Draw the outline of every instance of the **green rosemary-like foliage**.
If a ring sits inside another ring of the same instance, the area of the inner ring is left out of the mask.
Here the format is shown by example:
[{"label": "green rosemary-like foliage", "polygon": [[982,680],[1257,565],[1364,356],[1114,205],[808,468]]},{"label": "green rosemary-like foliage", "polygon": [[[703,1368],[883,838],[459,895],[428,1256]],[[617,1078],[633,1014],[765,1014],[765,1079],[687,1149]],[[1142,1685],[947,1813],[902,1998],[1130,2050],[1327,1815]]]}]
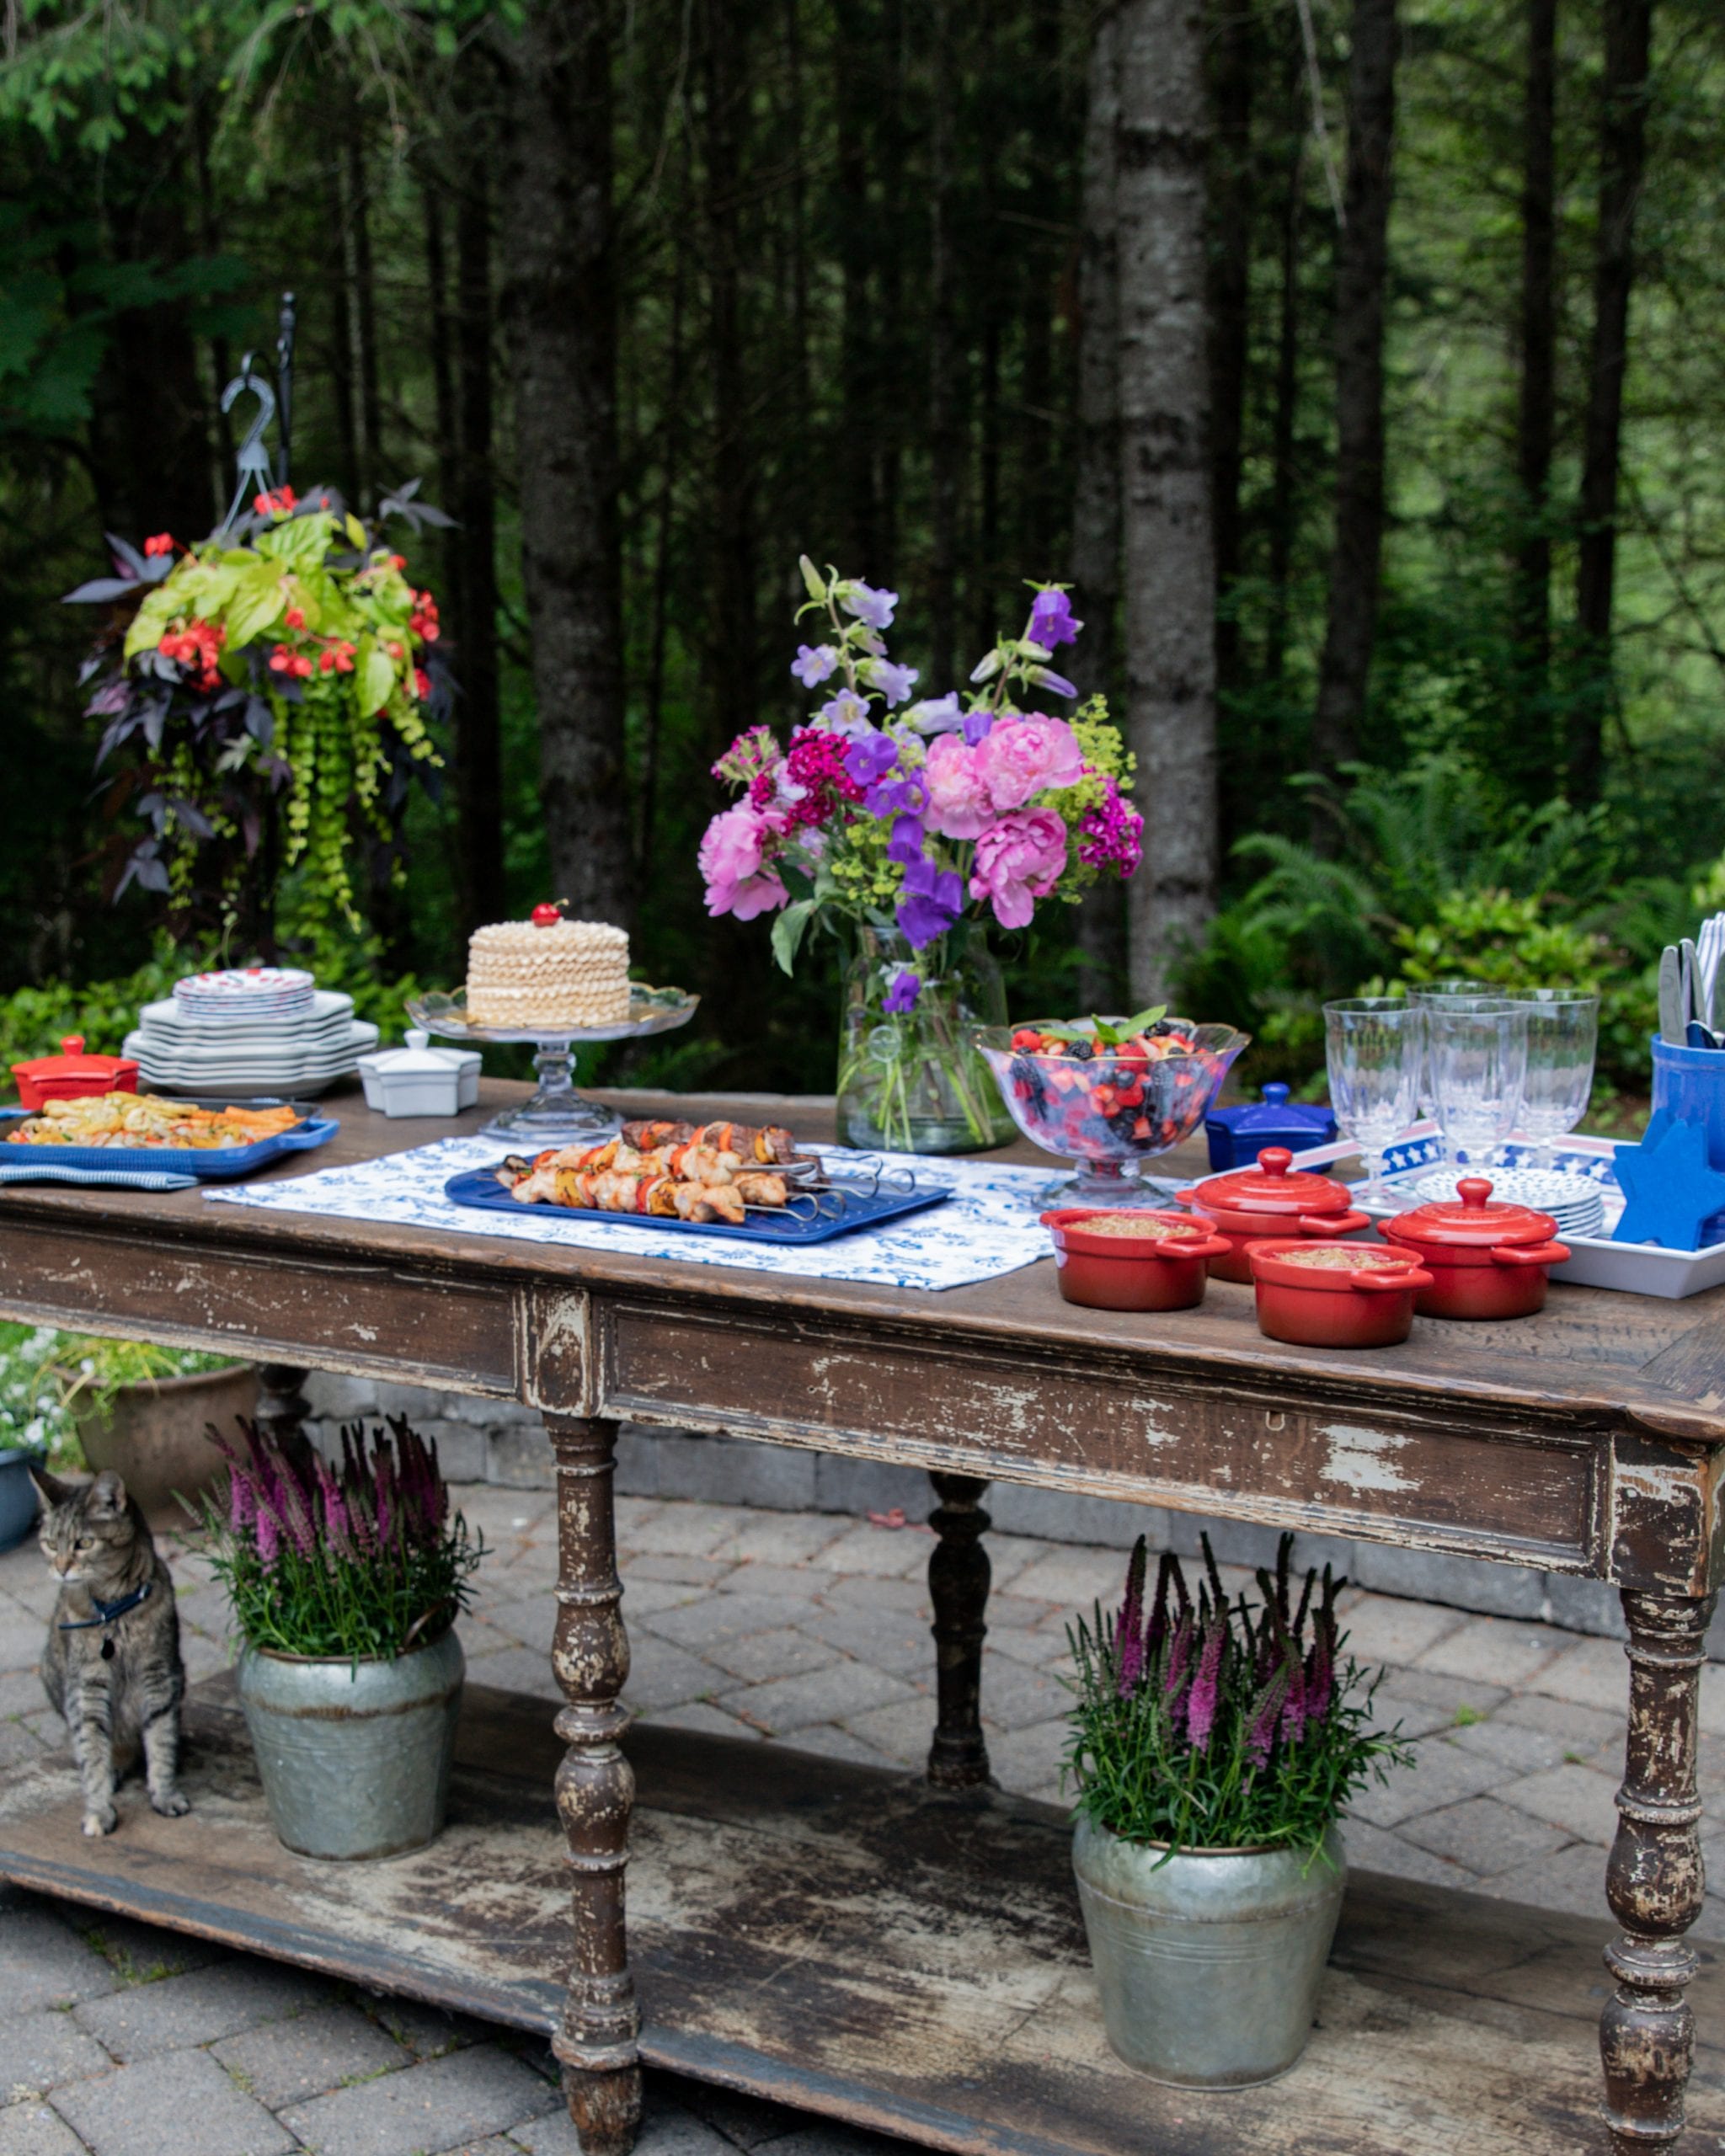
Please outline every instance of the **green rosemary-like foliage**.
[{"label": "green rosemary-like foliage", "polygon": [[1399,1730],[1374,1727],[1369,1705],[1377,1681],[1344,1653],[1334,1604],[1345,1580],[1308,1572],[1295,1608],[1289,1575],[1292,1535],[1282,1538],[1274,1575],[1258,1570],[1261,1604],[1229,1601],[1204,1537],[1204,1576],[1194,1603],[1178,1560],[1165,1553],[1146,1615],[1146,1544],[1141,1536],[1132,1553],[1119,1611],[1068,1630],[1077,1670],[1065,1770],[1076,1785],[1076,1809],[1122,1839],[1179,1849],[1286,1846],[1317,1854],[1327,1830],[1366,1782],[1413,1758]]}]

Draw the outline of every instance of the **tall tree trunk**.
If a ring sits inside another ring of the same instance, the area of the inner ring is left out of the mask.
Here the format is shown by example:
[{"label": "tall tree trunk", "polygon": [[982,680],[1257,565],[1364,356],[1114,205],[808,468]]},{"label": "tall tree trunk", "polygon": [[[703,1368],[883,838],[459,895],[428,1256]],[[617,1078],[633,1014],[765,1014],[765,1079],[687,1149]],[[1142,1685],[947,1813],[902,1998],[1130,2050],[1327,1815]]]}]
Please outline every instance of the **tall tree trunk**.
[{"label": "tall tree trunk", "polygon": [[1213,40],[1212,82],[1216,124],[1211,180],[1212,221],[1210,298],[1214,523],[1218,608],[1217,661],[1219,683],[1226,691],[1239,676],[1240,635],[1235,589],[1241,572],[1242,531],[1241,497],[1243,435],[1249,344],[1249,293],[1253,185],[1251,128],[1255,53],[1253,0],[1222,0]]},{"label": "tall tree trunk", "polygon": [[364,142],[364,119],[356,104],[350,105],[346,148],[352,276],[360,392],[360,494],[365,510],[372,510],[382,489],[382,419],[375,275],[371,232],[369,182]]},{"label": "tall tree trunk", "polygon": [[1567,760],[1570,798],[1583,805],[1598,798],[1603,775],[1605,724],[1613,702],[1611,638],[1622,406],[1634,264],[1634,223],[1643,173],[1652,0],[1604,0],[1605,63],[1600,140],[1600,182],[1594,278],[1594,322],[1591,351],[1581,499],[1577,612],[1586,680],[1573,708]]},{"label": "tall tree trunk", "polygon": [[639,888],[653,889],[665,669],[670,596],[671,536],[681,444],[681,414],[684,398],[684,346],[683,322],[686,249],[675,247],[668,366],[655,540],[648,671],[644,698],[642,773],[638,851]]},{"label": "tall tree trunk", "polygon": [[931,133],[928,450],[930,464],[930,643],[929,694],[944,694],[955,683],[959,504],[963,452],[958,403],[958,285],[953,222],[957,195],[953,125],[959,93],[954,0],[932,0],[929,31],[932,100]]},{"label": "tall tree trunk", "polygon": [[335,257],[329,281],[332,309],[327,371],[331,384],[335,415],[339,485],[350,502],[360,499],[360,458],[354,396],[355,366],[351,293],[348,271],[349,219],[341,152],[338,145],[324,165],[324,189],[329,243]]},{"label": "tall tree trunk", "polygon": [[861,0],[835,0],[833,40],[836,126],[836,182],[841,317],[839,371],[841,392],[838,459],[843,496],[844,542],[851,557],[844,573],[879,581],[882,535],[875,494],[875,323],[869,288],[871,221],[863,105],[857,76],[872,43],[872,27]]},{"label": "tall tree trunk", "polygon": [[1117,191],[1127,730],[1138,766],[1137,799],[1157,838],[1130,887],[1131,979],[1135,999],[1156,1001],[1166,997],[1187,948],[1200,938],[1215,908],[1218,867],[1214,551],[1211,519],[1205,282],[1207,115],[1201,0],[1126,0],[1121,9]]},{"label": "tall tree trunk", "polygon": [[[1550,653],[1550,587],[1551,554],[1547,501],[1555,432],[1555,57],[1557,0],[1526,0],[1526,71],[1524,100],[1522,220],[1518,452],[1521,521],[1515,588],[1515,634],[1524,662],[1528,699],[1543,715]],[[1541,761],[1549,769],[1551,744]]]},{"label": "tall tree trunk", "polygon": [[[1297,515],[1296,434],[1300,386],[1300,242],[1304,205],[1305,131],[1297,121],[1291,134],[1281,236],[1274,386],[1271,428],[1271,482],[1268,526],[1268,579],[1269,590],[1263,664],[1267,680],[1279,680],[1284,670],[1287,648],[1294,542]],[[1299,93],[1299,59],[1296,47],[1295,60],[1295,98]]]},{"label": "tall tree trunk", "polygon": [[[497,641],[496,516],[493,432],[492,211],[488,174],[492,161],[482,153],[465,160],[457,217],[457,339],[460,450],[457,537],[460,563],[456,663],[461,694],[457,708],[455,755],[462,910],[467,931],[503,917],[505,904],[503,783]],[[469,127],[483,124],[469,113]]]},{"label": "tall tree trunk", "polygon": [[901,241],[905,231],[904,197],[908,157],[901,115],[905,92],[904,0],[881,0],[881,88],[877,104],[877,159],[881,175],[880,226],[884,238],[876,252],[876,318],[880,327],[877,342],[874,425],[870,429],[876,466],[875,491],[879,523],[879,579],[889,584],[897,582],[900,474],[906,398],[911,392],[911,366],[902,312],[903,267]]},{"label": "tall tree trunk", "polygon": [[[1338,237],[1336,290],[1337,470],[1328,610],[1312,739],[1314,767],[1330,774],[1356,755],[1363,723],[1377,616],[1384,521],[1383,329],[1395,109],[1397,0],[1353,0],[1349,72],[1349,118],[1344,225]],[[1328,819],[1314,830],[1314,842],[1329,843]]]},{"label": "tall tree trunk", "polygon": [[[454,338],[450,310],[447,239],[444,216],[444,186],[441,175],[427,163],[418,172],[423,211],[428,314],[441,501],[452,510],[459,489],[459,443],[455,382]],[[445,533],[445,583],[453,590],[458,572],[453,533]]]},{"label": "tall tree trunk", "polygon": [[543,798],[555,891],[580,915],[628,925],[630,910],[629,835],[624,758],[616,400],[616,321],[609,18],[600,0],[537,0],[516,36],[500,45],[507,80],[502,220],[510,234],[503,300],[513,377],[523,572],[540,731]]},{"label": "tall tree trunk", "polygon": [[[1054,387],[1054,323],[1058,307],[1055,278],[1056,255],[1049,236],[1039,229],[1021,229],[1014,248],[1023,343],[1021,403],[1030,426],[1019,429],[1014,549],[1024,573],[1049,575],[1057,558],[1049,550],[1050,536],[1060,530],[1065,504],[1058,498],[1056,484],[1065,462]],[[1034,78],[1043,88],[1047,107],[1033,113],[1020,151],[1028,186],[1025,198],[1035,216],[1048,217],[1060,206],[1059,172],[1061,128],[1055,102],[1060,81],[1060,15],[1057,0],[1031,0],[1028,26],[1028,58]]]},{"label": "tall tree trunk", "polygon": [[[1081,188],[1081,235],[1079,277],[1078,424],[1071,571],[1084,632],[1071,652],[1069,671],[1083,696],[1114,692],[1121,548],[1119,270],[1116,222],[1117,134],[1119,119],[1119,15],[1112,5],[1095,18],[1087,64]],[[1124,990],[1126,942],[1125,889],[1112,878],[1086,894],[1079,915],[1080,1001],[1085,1009],[1113,1009]]]},{"label": "tall tree trunk", "polygon": [[713,450],[713,536],[712,642],[715,744],[721,749],[756,720],[757,646],[754,466],[741,318],[743,259],[741,232],[742,135],[747,108],[746,17],[729,13],[723,0],[707,0],[705,43],[705,237],[709,289],[709,355],[715,439]]}]

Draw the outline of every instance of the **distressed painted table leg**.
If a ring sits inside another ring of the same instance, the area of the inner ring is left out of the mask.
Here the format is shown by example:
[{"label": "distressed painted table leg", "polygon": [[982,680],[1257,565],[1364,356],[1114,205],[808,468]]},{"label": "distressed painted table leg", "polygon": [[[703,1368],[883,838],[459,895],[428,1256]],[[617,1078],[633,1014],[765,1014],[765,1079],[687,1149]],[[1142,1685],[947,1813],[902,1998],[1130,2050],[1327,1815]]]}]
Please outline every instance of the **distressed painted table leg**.
[{"label": "distressed painted table leg", "polygon": [[1704,1891],[1696,1775],[1699,1677],[1715,1596],[1690,1600],[1625,1590],[1621,1598],[1630,1632],[1631,1682],[1625,1779],[1616,1800],[1621,1820],[1608,1865],[1607,1898],[1624,1931],[1605,1955],[1618,1987],[1602,2012],[1600,2038],[1606,2087],[1605,2112],[1617,2156],[1639,2156],[1670,2148],[1684,2131],[1684,2095],[1690,2068],[1695,2025],[1684,1993],[1697,1967],[1697,1957],[1683,1937],[1702,1908]]},{"label": "distressed painted table leg", "polygon": [[991,1578],[991,1562],[981,1540],[991,1522],[979,1502],[989,1486],[986,1479],[932,1471],[931,1480],[941,1502],[929,1518],[937,1537],[927,1570],[937,1652],[937,1720],[928,1761],[928,1780],[937,1789],[960,1790],[988,1785],[992,1779],[980,1715],[981,1658],[986,1627],[984,1618]]},{"label": "distressed painted table leg", "polygon": [[547,1417],[557,1465],[559,1565],[553,1668],[567,1701],[554,1726],[569,1748],[557,1774],[556,1795],[571,1866],[574,1939],[571,1978],[563,2025],[553,2042],[584,2156],[628,2156],[640,2122],[642,2086],[638,2047],[639,2015],[628,1958],[625,1919],[625,1868],[635,1781],[618,1741],[628,1719],[618,1700],[630,1667],[616,1561],[612,1481],[617,1425],[611,1421]]}]

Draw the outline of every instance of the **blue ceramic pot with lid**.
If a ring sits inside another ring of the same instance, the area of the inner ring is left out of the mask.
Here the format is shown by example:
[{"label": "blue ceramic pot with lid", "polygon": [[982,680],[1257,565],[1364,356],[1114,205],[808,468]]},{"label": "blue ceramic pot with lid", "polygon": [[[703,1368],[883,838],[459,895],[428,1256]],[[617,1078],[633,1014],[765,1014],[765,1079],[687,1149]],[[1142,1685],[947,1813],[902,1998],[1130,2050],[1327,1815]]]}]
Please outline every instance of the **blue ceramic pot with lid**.
[{"label": "blue ceramic pot with lid", "polygon": [[1290,1103],[1289,1086],[1275,1081],[1264,1085],[1260,1102],[1210,1111],[1204,1122],[1211,1171],[1225,1171],[1254,1162],[1260,1150],[1276,1145],[1295,1154],[1336,1140],[1338,1128],[1327,1106]]}]

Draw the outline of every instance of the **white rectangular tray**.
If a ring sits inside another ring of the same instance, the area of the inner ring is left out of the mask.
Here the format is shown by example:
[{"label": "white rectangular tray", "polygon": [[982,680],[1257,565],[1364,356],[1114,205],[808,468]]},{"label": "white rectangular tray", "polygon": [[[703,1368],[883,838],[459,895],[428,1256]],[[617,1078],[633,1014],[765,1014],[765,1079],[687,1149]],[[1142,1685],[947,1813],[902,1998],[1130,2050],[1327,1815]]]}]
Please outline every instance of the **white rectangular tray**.
[{"label": "white rectangular tray", "polygon": [[[1725,1283],[1725,1242],[1696,1251],[1678,1251],[1652,1245],[1616,1242],[1605,1235],[1597,1237],[1563,1236],[1573,1254],[1566,1264],[1552,1268],[1551,1279],[1669,1299],[1682,1299]],[[1440,1139],[1436,1123],[1423,1121],[1411,1127],[1386,1150],[1386,1187],[1406,1193],[1399,1204],[1385,1205],[1364,1198],[1364,1182],[1348,1185],[1355,1206],[1375,1219],[1385,1218],[1417,1201],[1407,1187],[1440,1161]],[[1601,1184],[1607,1230],[1621,1217],[1623,1201],[1612,1170],[1618,1141],[1575,1135],[1562,1141],[1553,1151],[1554,1166],[1587,1175]],[[1514,1138],[1495,1149],[1480,1171],[1489,1176],[1492,1167],[1531,1164],[1534,1141]],[[1316,1170],[1357,1155],[1354,1143],[1343,1140],[1295,1155],[1296,1166]]]}]

